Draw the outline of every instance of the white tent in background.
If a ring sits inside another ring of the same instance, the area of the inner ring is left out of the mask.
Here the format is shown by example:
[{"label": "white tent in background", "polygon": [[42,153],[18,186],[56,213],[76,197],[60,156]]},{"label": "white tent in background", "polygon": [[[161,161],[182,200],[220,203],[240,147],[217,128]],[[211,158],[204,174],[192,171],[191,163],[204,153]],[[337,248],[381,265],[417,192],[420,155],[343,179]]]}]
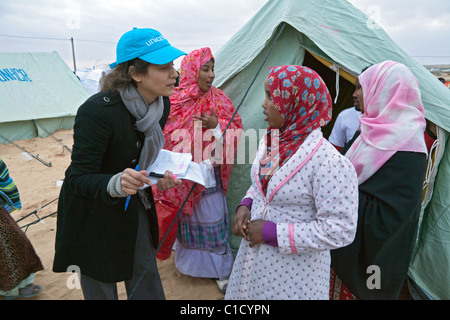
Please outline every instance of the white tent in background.
[{"label": "white tent in background", "polygon": [[109,70],[98,68],[96,69],[77,70],[76,73],[85,89],[89,92],[90,95],[97,94],[100,90],[100,80],[104,74],[106,74]]},{"label": "white tent in background", "polygon": [[[73,127],[74,120],[78,107],[90,96],[79,80],[62,59],[57,52],[42,52],[40,53],[0,53],[0,134],[10,141],[40,137],[44,137],[58,129],[69,129]],[[0,138],[0,143],[7,143],[4,138]]]}]

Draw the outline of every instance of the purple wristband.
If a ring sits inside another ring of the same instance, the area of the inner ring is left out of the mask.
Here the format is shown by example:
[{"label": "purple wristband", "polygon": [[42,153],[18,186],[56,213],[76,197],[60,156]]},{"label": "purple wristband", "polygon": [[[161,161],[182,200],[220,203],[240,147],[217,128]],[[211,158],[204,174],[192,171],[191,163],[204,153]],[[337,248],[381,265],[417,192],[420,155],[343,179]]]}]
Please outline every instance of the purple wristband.
[{"label": "purple wristband", "polygon": [[275,247],[278,247],[277,236],[277,224],[273,222],[269,221],[265,221],[264,225],[263,226],[262,232],[264,243]]},{"label": "purple wristband", "polygon": [[[273,246],[278,247],[277,234],[277,227],[276,223],[270,221],[266,221],[263,226],[262,235],[263,233],[263,239],[264,243]],[[238,207],[243,205],[247,207],[251,211],[253,199],[249,198],[244,198],[241,202]]]},{"label": "purple wristband", "polygon": [[248,207],[248,208],[251,212],[252,204],[253,200],[250,198],[244,198],[241,202],[238,207],[243,205]]}]

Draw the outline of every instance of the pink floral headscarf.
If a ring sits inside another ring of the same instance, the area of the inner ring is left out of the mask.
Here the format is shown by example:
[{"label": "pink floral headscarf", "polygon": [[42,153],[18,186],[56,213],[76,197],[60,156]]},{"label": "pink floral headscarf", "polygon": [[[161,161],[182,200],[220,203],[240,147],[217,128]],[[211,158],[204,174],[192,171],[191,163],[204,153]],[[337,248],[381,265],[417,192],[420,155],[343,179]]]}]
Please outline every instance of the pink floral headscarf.
[{"label": "pink floral headscarf", "polygon": [[358,77],[363,91],[364,111],[360,119],[360,128],[361,134],[354,142],[345,155],[353,164],[357,172],[359,184],[363,183],[375,173],[388,160],[398,151],[406,151],[427,153],[424,137],[424,132],[426,125],[419,87],[419,82],[405,65],[392,61],[385,62],[372,66]]}]

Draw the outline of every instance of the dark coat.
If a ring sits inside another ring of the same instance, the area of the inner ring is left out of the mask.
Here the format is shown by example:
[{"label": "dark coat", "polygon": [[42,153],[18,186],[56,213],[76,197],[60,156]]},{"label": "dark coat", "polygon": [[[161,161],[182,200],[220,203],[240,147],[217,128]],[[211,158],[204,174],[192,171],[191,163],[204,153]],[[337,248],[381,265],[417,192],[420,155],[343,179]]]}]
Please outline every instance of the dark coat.
[{"label": "dark coat", "polygon": [[[423,181],[426,168],[426,154],[420,153],[398,151],[371,177],[359,186],[359,200],[357,232],[354,240],[351,245],[331,251],[332,265],[343,284],[358,298],[366,300],[371,299],[383,300],[388,299],[397,299],[406,278],[415,242],[421,206]],[[372,278],[375,279],[375,271],[368,269],[371,265],[378,267],[379,273],[380,287],[373,288],[366,283],[372,284]],[[342,150],[343,154],[360,133],[356,132],[354,139]]]},{"label": "dark coat", "polygon": [[[112,198],[107,192],[107,185],[112,176],[128,168],[134,168],[138,163],[145,136],[135,128],[136,119],[126,108],[119,95],[111,92],[101,92],[92,96],[79,108],[75,119],[72,161],[66,172],[58,203],[57,226],[53,272],[67,272],[68,267],[72,265],[79,267],[81,273],[103,282],[117,282],[132,279],[134,254],[138,225],[138,195],[132,196],[127,211],[125,211],[125,198]],[[154,246],[158,246],[159,238],[157,217],[151,188],[146,188],[146,193],[152,206],[148,212],[151,234]],[[170,99],[164,98],[165,109],[160,124],[164,128],[170,109]]]}]

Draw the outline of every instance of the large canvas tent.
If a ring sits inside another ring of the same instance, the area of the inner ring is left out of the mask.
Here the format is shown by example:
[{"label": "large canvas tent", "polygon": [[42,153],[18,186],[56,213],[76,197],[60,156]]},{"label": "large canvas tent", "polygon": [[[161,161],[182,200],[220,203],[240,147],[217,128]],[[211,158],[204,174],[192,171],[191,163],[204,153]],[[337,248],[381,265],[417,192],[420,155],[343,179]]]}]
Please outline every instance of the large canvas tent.
[{"label": "large canvas tent", "polygon": [[57,52],[37,52],[35,53],[0,53],[0,135],[7,139],[0,138],[0,143],[8,143],[8,141],[27,139],[39,136],[44,137],[58,129],[69,129],[73,127],[74,119],[78,107],[90,96],[76,76],[65,63]]},{"label": "large canvas tent", "polygon": [[89,93],[91,95],[98,93],[100,90],[100,83],[101,79],[110,71],[108,69],[104,69],[99,68],[95,69],[79,70],[76,73],[76,74],[80,80],[83,86]]},{"label": "large canvas tent", "polygon": [[[232,100],[243,120],[244,132],[232,172],[227,197],[230,219],[234,218],[234,211],[250,185],[250,170],[254,157],[255,135],[261,139],[260,129],[268,127],[264,121],[261,106],[264,97],[263,84],[268,74],[268,67],[289,64],[305,65],[317,71],[326,82],[333,99],[333,120],[345,108],[351,107],[355,80],[365,67],[387,60],[394,60],[407,65],[419,80],[426,118],[438,126],[438,142],[432,154],[425,186],[419,238],[409,275],[434,298],[450,299],[450,273],[449,269],[450,253],[450,188],[450,151],[448,139],[450,128],[450,91],[428,71],[400,48],[386,33],[383,29],[362,12],[345,0],[269,0],[266,5],[215,54],[216,79],[214,85],[222,89]],[[239,246],[240,238],[230,235],[231,247],[236,250]],[[324,136],[329,137],[334,121],[323,129]],[[246,149],[244,164],[239,153]]]}]

